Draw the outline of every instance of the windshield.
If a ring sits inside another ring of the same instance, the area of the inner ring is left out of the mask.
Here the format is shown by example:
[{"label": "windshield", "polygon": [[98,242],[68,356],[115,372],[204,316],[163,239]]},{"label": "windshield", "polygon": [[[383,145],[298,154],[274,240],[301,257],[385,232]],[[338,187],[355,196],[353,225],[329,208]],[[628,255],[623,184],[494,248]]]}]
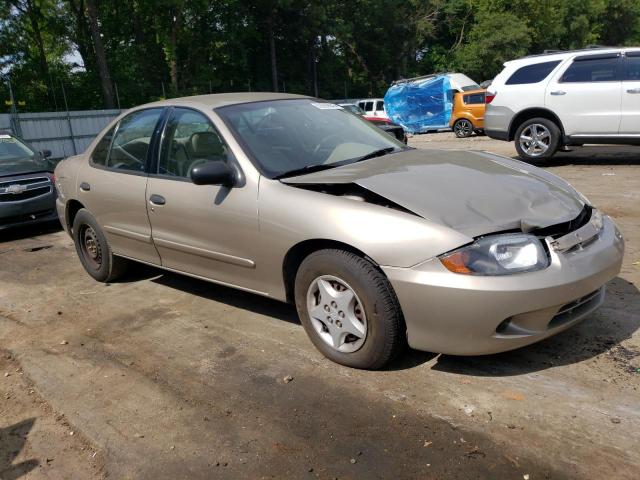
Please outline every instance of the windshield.
[{"label": "windshield", "polygon": [[314,101],[309,99],[245,103],[216,109],[252,157],[257,167],[265,176],[272,178],[285,176],[289,173],[302,173],[316,169],[329,168],[361,160],[375,152],[379,155],[391,153],[406,149],[405,145],[365,120],[334,104]]},{"label": "windshield", "polygon": [[344,107],[344,108],[352,113],[363,116],[365,113],[361,108],[354,104],[345,104],[340,106]]},{"label": "windshield", "polygon": [[35,152],[25,144],[13,136],[6,134],[0,134],[0,175],[10,174],[25,173],[33,171],[39,171],[48,169],[43,163],[40,155]]}]

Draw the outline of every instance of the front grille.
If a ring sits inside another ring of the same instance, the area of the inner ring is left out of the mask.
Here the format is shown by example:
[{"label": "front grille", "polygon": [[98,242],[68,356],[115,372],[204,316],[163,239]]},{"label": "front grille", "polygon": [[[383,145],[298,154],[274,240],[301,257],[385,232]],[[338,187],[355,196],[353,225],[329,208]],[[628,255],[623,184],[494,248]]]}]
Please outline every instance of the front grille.
[{"label": "front grille", "polygon": [[548,325],[548,328],[553,328],[568,322],[577,317],[597,307],[600,303],[604,294],[604,289],[601,288],[574,301],[564,305],[551,320]]},{"label": "front grille", "polygon": [[0,182],[0,202],[17,202],[31,199],[46,195],[52,192],[52,184],[49,177],[37,177],[33,178],[22,179]]}]

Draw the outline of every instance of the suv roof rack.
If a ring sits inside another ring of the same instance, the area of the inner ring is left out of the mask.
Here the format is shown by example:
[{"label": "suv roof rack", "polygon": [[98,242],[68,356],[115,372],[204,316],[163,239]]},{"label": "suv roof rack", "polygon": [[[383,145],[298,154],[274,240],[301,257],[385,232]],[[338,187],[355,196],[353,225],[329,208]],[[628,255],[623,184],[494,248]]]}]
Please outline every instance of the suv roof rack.
[{"label": "suv roof rack", "polygon": [[591,44],[593,45],[588,45],[583,48],[579,49],[572,49],[568,50],[558,49],[545,49],[542,53],[529,55],[519,58],[529,58],[536,57],[566,53],[572,53],[583,52],[593,50],[611,49],[622,48],[619,47],[599,45]]}]

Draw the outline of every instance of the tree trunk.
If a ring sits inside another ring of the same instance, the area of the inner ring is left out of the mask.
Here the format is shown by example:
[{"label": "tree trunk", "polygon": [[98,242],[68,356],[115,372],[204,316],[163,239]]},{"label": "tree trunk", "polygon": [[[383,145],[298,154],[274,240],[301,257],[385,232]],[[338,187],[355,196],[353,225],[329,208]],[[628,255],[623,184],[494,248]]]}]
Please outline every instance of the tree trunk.
[{"label": "tree trunk", "polygon": [[91,42],[90,34],[87,27],[84,0],[80,0],[76,4],[76,0],[69,0],[69,4],[75,18],[75,34],[73,39],[78,47],[78,51],[82,59],[83,64],[86,71],[95,74],[96,70],[95,56]]},{"label": "tree trunk", "polygon": [[41,77],[45,82],[49,75],[49,71],[44,48],[44,44],[40,29],[39,20],[40,14],[39,9],[33,0],[28,0],[26,3],[27,12],[32,29],[33,30],[34,40],[37,46],[38,50]]},{"label": "tree trunk", "polygon": [[269,46],[270,54],[271,71],[272,83],[272,89],[275,93],[279,91],[278,86],[278,78],[276,58],[275,41],[273,22],[273,16],[269,18],[268,23]]},{"label": "tree trunk", "polygon": [[178,92],[178,71],[177,48],[178,33],[180,25],[181,15],[180,11],[177,11],[172,18],[172,25],[170,37],[170,47],[171,53],[169,61],[171,85],[174,91]]},{"label": "tree trunk", "polygon": [[98,66],[105,104],[106,108],[110,109],[114,108],[114,92],[103,44],[97,17],[97,12],[94,0],[86,0],[86,8],[89,19],[89,24],[94,46],[94,49]]}]

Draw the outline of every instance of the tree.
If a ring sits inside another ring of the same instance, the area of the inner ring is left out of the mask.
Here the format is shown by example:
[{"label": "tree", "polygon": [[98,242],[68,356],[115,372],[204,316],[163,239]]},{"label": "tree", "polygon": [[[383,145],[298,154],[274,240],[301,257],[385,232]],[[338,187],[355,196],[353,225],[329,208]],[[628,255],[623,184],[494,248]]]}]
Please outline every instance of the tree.
[{"label": "tree", "polygon": [[104,96],[104,101],[106,108],[110,109],[115,107],[113,86],[104,48],[100,28],[98,21],[98,14],[94,0],[86,0],[86,9],[89,20],[90,31],[93,41],[93,45],[100,76],[100,80]]}]

